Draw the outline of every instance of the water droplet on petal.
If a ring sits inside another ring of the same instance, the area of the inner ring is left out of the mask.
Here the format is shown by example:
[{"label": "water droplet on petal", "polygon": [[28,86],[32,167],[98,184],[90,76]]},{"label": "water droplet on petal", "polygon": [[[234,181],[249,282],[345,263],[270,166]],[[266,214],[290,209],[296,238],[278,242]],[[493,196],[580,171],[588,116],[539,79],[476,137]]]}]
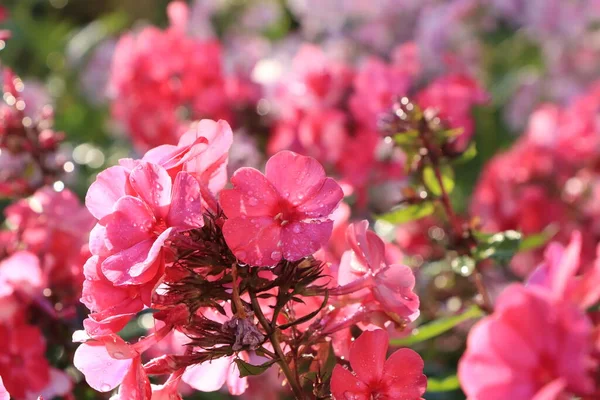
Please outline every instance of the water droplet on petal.
[{"label": "water droplet on petal", "polygon": [[100,391],[105,392],[109,391],[110,389],[111,391],[111,385],[110,385],[106,383],[102,383],[100,387]]},{"label": "water droplet on petal", "polygon": [[277,261],[281,259],[282,253],[279,251],[273,251],[271,254],[271,259],[275,261]]},{"label": "water droplet on petal", "polygon": [[115,352],[112,354],[113,358],[118,359],[124,359],[124,354],[121,352]]},{"label": "water droplet on petal", "polygon": [[294,233],[300,233],[301,231],[302,230],[300,225],[299,224],[295,224],[297,225],[294,225],[292,229]]},{"label": "water droplet on petal", "polygon": [[252,206],[256,206],[258,204],[258,200],[254,197],[250,197],[248,200],[248,203]]}]

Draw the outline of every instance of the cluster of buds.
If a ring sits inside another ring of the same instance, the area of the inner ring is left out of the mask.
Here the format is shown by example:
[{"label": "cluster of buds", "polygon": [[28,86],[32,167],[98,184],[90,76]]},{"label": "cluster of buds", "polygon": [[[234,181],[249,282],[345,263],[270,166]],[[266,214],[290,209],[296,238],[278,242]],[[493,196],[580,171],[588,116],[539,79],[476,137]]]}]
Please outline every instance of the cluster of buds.
[{"label": "cluster of buds", "polygon": [[59,145],[65,136],[61,132],[53,131],[53,111],[51,106],[46,105],[37,111],[27,104],[23,95],[25,88],[23,81],[7,68],[2,71],[3,100],[0,107],[0,195],[7,197],[22,197],[33,193],[37,189],[45,185],[54,183],[63,172],[64,159],[57,152]]}]

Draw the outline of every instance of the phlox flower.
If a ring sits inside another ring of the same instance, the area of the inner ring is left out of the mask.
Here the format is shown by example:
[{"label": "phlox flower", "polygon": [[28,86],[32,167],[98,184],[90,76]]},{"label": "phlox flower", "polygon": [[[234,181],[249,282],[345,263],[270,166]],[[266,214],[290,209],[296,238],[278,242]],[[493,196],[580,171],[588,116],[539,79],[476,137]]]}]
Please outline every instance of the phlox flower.
[{"label": "phlox flower", "polygon": [[236,171],[231,179],[234,188],[223,190],[220,195],[220,204],[227,218],[223,226],[223,233],[228,245],[239,260],[246,263],[262,266],[275,265],[283,258],[290,261],[295,261],[311,254],[327,243],[333,227],[333,221],[328,218],[343,197],[342,188],[332,179],[326,177],[323,167],[313,158],[299,155],[289,151],[282,151],[270,158],[266,165],[266,171],[264,175],[254,168],[242,168]]},{"label": "phlox flower", "polygon": [[333,290],[342,293],[352,293],[353,297],[361,298],[361,302],[372,308],[376,306],[382,311],[392,316],[394,320],[402,319],[413,321],[419,316],[419,298],[413,291],[415,283],[415,277],[410,267],[398,264],[389,264],[386,260],[386,246],[376,233],[368,230],[368,221],[364,220],[350,225],[346,232],[346,238],[350,248],[342,257],[338,273],[338,284],[341,286]]},{"label": "phlox flower", "polygon": [[11,321],[19,311],[24,309],[28,302],[40,295],[43,288],[47,286],[41,269],[38,257],[30,252],[24,251],[18,251],[0,262],[0,321]]},{"label": "phlox flower", "polygon": [[351,345],[349,360],[352,372],[337,364],[334,369],[331,380],[331,391],[335,400],[368,400],[372,399],[391,400],[419,400],[425,392],[427,384],[427,379],[423,372],[424,363],[421,357],[414,351],[405,347],[396,351],[386,360],[389,340],[388,334],[384,330],[364,331]]},{"label": "phlox flower", "polygon": [[159,165],[146,162],[141,162],[129,172],[122,166],[112,167],[102,172],[91,186],[86,197],[86,204],[91,213],[100,220],[90,236],[90,249],[94,255],[106,257],[102,262],[101,268],[104,276],[115,285],[140,285],[151,281],[160,272],[164,262],[163,245],[173,230],[185,230],[203,226],[203,222],[200,189],[198,181],[188,172],[179,172],[173,183],[166,169]]},{"label": "phlox flower", "polygon": [[591,356],[593,349],[593,326],[584,313],[568,302],[554,302],[547,290],[514,284],[505,289],[497,301],[494,313],[478,322],[470,332],[465,353],[460,361],[458,375],[463,389],[470,400],[531,400],[554,399],[563,393],[583,395],[590,393],[594,388],[591,370],[594,366]]},{"label": "phlox flower", "polygon": [[0,400],[10,400],[10,395],[8,391],[6,389],[3,383],[2,377],[0,377]]}]

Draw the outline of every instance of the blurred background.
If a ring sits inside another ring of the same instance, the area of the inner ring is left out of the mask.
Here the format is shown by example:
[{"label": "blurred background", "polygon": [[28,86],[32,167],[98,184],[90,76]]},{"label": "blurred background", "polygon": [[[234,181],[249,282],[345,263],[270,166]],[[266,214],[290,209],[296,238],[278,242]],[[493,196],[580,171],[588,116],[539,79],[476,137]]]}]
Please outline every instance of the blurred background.
[{"label": "blurred background", "polygon": [[[243,83],[233,91],[237,95],[252,92],[236,112],[238,141],[232,156],[232,168],[243,165],[260,166],[269,152],[268,141],[277,100],[277,84],[287,79],[295,55],[304,43],[315,43],[327,56],[342,60],[349,65],[358,65],[372,57],[389,62],[398,46],[408,44],[415,45],[421,60],[416,86],[422,87],[437,77],[457,71],[471,76],[485,92],[485,98],[470,109],[477,154],[466,163],[457,166],[453,201],[458,211],[465,214],[469,208],[473,191],[486,163],[532,129],[530,116],[545,103],[567,107],[593,87],[600,74],[600,1],[590,0],[188,0],[190,8],[186,29],[188,35],[203,40],[217,40],[220,46],[218,63],[226,75],[243,77]],[[110,73],[119,74],[118,66],[113,65],[113,55],[119,39],[126,32],[139,32],[149,26],[168,28],[167,0],[2,0],[6,12],[0,28],[10,30],[11,38],[0,42],[0,63],[13,69],[23,80],[27,89],[28,104],[51,104],[54,109],[54,130],[64,132],[66,138],[58,150],[64,161],[59,188],[67,186],[82,198],[97,173],[125,157],[140,156],[148,147],[135,138],[113,107],[120,94],[111,83]],[[464,346],[464,333],[459,330],[439,337],[418,348],[425,359],[429,374],[445,376],[453,372]],[[431,305],[441,301],[446,311],[461,308],[460,299],[452,293],[429,292]],[[429,400],[464,398],[460,390],[426,395]],[[230,397],[221,393],[196,393],[190,399],[225,399]],[[101,398],[99,394],[81,387],[76,398]],[[171,56],[169,48],[157,49],[163,58]],[[142,319],[137,328],[131,335],[139,334],[145,328]],[[547,129],[559,129],[556,120]],[[0,208],[7,206],[10,199],[3,199]],[[448,283],[437,281],[438,288]],[[153,41],[147,43],[152,52]]]}]

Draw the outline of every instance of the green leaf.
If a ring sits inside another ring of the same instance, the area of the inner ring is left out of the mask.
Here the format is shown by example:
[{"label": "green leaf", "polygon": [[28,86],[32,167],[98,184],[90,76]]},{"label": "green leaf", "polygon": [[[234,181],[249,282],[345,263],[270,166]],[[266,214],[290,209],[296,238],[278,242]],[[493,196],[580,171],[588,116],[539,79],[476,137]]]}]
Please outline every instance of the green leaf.
[{"label": "green leaf", "polygon": [[[423,170],[423,180],[428,189],[435,195],[439,196],[443,193],[439,182],[436,176],[434,169],[430,166],[426,166]],[[449,166],[442,166],[440,169],[442,183],[447,194],[451,193],[455,186],[453,169]]]},{"label": "green leaf", "polygon": [[472,306],[461,314],[454,316],[441,318],[420,326],[413,330],[413,334],[407,337],[391,340],[390,343],[393,346],[409,346],[438,336],[450,330],[459,324],[470,319],[479,317],[483,315],[482,310],[476,306]]},{"label": "green leaf", "polygon": [[522,239],[519,246],[518,251],[524,251],[533,250],[543,246],[556,234],[557,230],[555,226],[549,226],[543,231],[539,233],[527,236]]},{"label": "green leaf", "polygon": [[452,161],[456,164],[461,164],[466,163],[470,161],[476,157],[478,153],[477,148],[475,142],[471,142],[469,146],[467,148],[460,156]]},{"label": "green leaf", "polygon": [[426,201],[418,204],[414,204],[406,206],[402,206],[388,213],[379,216],[376,218],[395,224],[401,224],[422,218],[431,214],[435,211],[434,203]]},{"label": "green leaf", "polygon": [[240,372],[240,378],[248,376],[253,376],[261,374],[271,367],[276,361],[275,360],[271,360],[267,362],[260,365],[254,365],[250,364],[239,358],[237,358],[234,360]]},{"label": "green leaf", "polygon": [[396,134],[393,138],[394,138],[395,143],[401,146],[412,145],[418,145],[417,141],[419,137],[419,132],[416,130],[410,130],[412,131],[408,131]]},{"label": "green leaf", "polygon": [[456,390],[460,389],[460,383],[458,378],[456,375],[452,375],[445,378],[440,379],[432,378],[428,378],[427,387],[427,392],[444,392]]},{"label": "green leaf", "polygon": [[512,230],[502,232],[493,234],[488,234],[476,233],[475,235],[479,243],[477,248],[474,253],[474,257],[478,260],[492,259],[504,265],[508,263],[519,249],[521,244],[522,236],[519,232]]}]

